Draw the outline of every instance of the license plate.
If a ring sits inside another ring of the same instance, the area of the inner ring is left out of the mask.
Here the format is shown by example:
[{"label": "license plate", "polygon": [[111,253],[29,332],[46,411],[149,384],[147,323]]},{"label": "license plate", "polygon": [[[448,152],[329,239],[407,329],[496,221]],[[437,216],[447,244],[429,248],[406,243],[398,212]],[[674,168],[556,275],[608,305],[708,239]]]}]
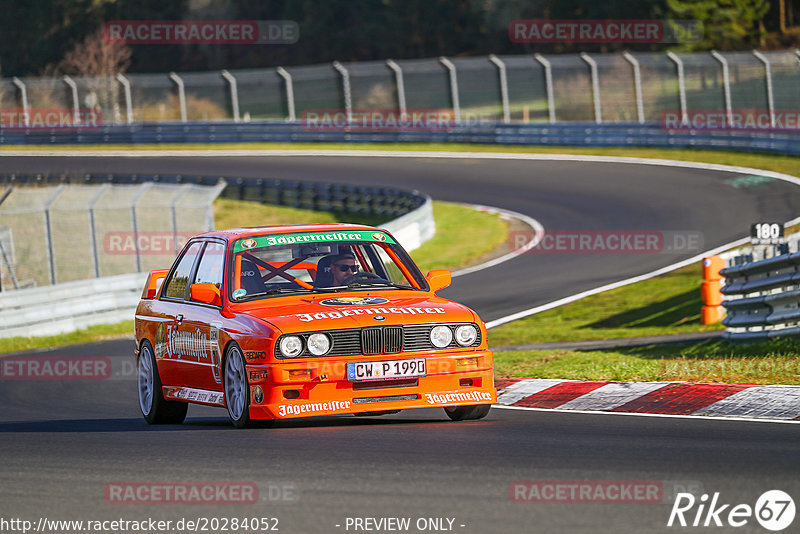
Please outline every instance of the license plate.
[{"label": "license plate", "polygon": [[417,359],[395,360],[368,362],[351,362],[347,363],[347,376],[349,382],[358,382],[376,380],[398,379],[403,378],[413,378],[426,376],[426,362],[425,358],[415,358]]}]

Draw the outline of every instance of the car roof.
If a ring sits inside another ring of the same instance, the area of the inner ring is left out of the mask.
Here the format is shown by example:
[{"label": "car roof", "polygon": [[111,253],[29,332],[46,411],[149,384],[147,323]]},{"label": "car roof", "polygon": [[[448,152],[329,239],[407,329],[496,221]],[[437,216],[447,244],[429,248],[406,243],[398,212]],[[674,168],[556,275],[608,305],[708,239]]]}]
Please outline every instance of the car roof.
[{"label": "car roof", "polygon": [[377,230],[376,228],[363,225],[343,223],[329,223],[325,224],[285,225],[237,228],[218,230],[201,234],[194,237],[219,237],[230,241],[245,237],[269,234],[280,234],[289,233],[327,231],[340,231],[344,229],[371,230]]}]

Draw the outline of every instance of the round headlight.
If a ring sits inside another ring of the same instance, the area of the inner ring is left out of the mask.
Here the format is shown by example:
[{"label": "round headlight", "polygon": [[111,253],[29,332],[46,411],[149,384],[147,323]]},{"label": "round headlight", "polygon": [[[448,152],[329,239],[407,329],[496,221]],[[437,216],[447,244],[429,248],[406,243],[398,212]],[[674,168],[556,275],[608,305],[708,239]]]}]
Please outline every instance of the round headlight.
[{"label": "round headlight", "polygon": [[294,336],[286,336],[281,341],[279,346],[282,354],[286,357],[297,357],[303,352],[303,343],[300,337]]},{"label": "round headlight", "polygon": [[453,338],[452,330],[448,327],[443,325],[435,326],[431,331],[430,336],[430,340],[433,345],[438,348],[443,348],[449,345]]},{"label": "round headlight", "polygon": [[316,356],[321,356],[328,352],[331,346],[330,340],[327,335],[320,333],[316,333],[309,336],[307,343],[307,347],[310,353]]},{"label": "round headlight", "polygon": [[476,327],[472,325],[460,325],[456,330],[455,337],[458,344],[462,346],[470,346],[476,341],[478,333]]}]

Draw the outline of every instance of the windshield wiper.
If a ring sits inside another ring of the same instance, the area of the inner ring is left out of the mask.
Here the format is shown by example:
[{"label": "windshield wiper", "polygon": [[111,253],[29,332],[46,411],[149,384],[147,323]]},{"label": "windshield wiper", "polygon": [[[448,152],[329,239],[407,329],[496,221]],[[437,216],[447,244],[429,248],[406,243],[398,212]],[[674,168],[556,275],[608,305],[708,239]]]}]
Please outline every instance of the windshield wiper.
[{"label": "windshield wiper", "polygon": [[412,286],[385,281],[376,281],[368,283],[356,282],[352,283],[347,286],[349,288],[367,287],[382,286],[387,286],[394,287],[400,289],[407,289],[412,290],[417,289]]}]

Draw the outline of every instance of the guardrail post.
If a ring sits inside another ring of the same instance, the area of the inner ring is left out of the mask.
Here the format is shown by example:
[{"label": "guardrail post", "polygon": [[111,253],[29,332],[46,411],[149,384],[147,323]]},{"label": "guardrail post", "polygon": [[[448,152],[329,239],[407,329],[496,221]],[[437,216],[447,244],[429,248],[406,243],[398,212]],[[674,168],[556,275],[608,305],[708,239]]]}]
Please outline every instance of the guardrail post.
[{"label": "guardrail post", "polygon": [[450,60],[445,57],[440,57],[439,59],[441,64],[448,69],[452,102],[455,121],[457,123],[461,121],[461,114],[459,96],[457,78],[456,67]]},{"label": "guardrail post", "polygon": [[728,62],[720,53],[713,49],[710,53],[722,66],[723,80],[724,93],[727,123],[730,128],[733,124],[732,117],[732,107],[730,87],[730,82]]},{"label": "guardrail post", "polygon": [[637,108],[637,115],[638,121],[641,125],[645,122],[642,87],[640,63],[630,52],[625,51],[622,56],[632,65],[634,81],[634,89]]},{"label": "guardrail post", "polygon": [[399,110],[402,117],[404,117],[407,113],[406,100],[403,73],[401,67],[394,61],[389,58],[386,62],[387,66],[394,72],[395,78],[396,88]]},{"label": "guardrail post", "polygon": [[126,107],[127,123],[132,125],[133,121],[133,112],[131,90],[130,82],[126,77],[121,74],[117,74],[116,78],[120,83],[123,87],[125,97]]},{"label": "guardrail post", "polygon": [[75,82],[70,76],[64,75],[62,79],[70,88],[72,94],[73,112],[73,120],[74,124],[79,124],[80,122],[79,101],[77,84]]},{"label": "guardrail post", "polygon": [[601,104],[599,90],[599,79],[597,67],[597,64],[587,53],[583,52],[580,55],[583,60],[589,65],[590,69],[592,87],[595,121],[598,125],[602,123],[602,117]]},{"label": "guardrail post", "polygon": [[505,63],[500,58],[493,54],[488,55],[490,61],[498,67],[499,80],[500,84],[501,99],[503,110],[503,122],[507,124],[510,123],[510,111],[508,91],[507,80],[507,73]]},{"label": "guardrail post", "polygon": [[49,275],[51,285],[55,285],[57,279],[55,271],[55,262],[52,235],[52,228],[50,212],[50,208],[53,203],[61,193],[65,186],[63,185],[59,185],[51,196],[47,200],[44,205],[45,224],[46,244],[48,253]]},{"label": "guardrail post", "polygon": [[552,124],[556,122],[556,118],[553,87],[552,72],[551,64],[543,55],[536,53],[538,54],[534,54],[535,59],[543,66],[545,73],[546,90],[548,103],[549,122]]},{"label": "guardrail post", "polygon": [[773,129],[775,126],[775,114],[774,107],[773,86],[770,60],[763,54],[757,50],[753,50],[753,55],[763,63],[765,70],[765,78],[767,94],[767,104],[770,117],[770,125]]},{"label": "guardrail post", "polygon": [[352,109],[351,90],[349,74],[346,68],[338,61],[333,61],[333,67],[340,73],[342,80],[342,87],[345,111],[348,124],[352,122]]},{"label": "guardrail post", "polygon": [[227,70],[223,69],[221,72],[222,77],[226,79],[229,83],[230,89],[230,93],[233,117],[235,122],[240,122],[239,104],[238,97],[238,90],[237,81],[235,77]]},{"label": "guardrail post", "polygon": [[12,78],[12,83],[20,90],[23,108],[23,120],[26,127],[30,126],[29,121],[30,110],[27,95],[27,90],[25,84],[16,76]]},{"label": "guardrail post", "polygon": [[89,217],[89,229],[90,233],[93,259],[93,268],[96,278],[100,278],[99,261],[99,256],[96,232],[95,219],[95,204],[103,195],[110,188],[110,184],[103,184],[97,194],[90,200],[88,205]]},{"label": "guardrail post", "polygon": [[292,122],[296,121],[295,104],[293,88],[293,82],[291,74],[282,67],[280,65],[276,70],[277,74],[281,76],[284,80],[286,89],[286,94],[288,113],[288,121]]},{"label": "guardrail post", "polygon": [[170,72],[169,76],[172,81],[175,82],[178,88],[179,98],[180,111],[181,115],[181,122],[187,122],[187,114],[186,105],[185,90],[183,80],[174,72]]},{"label": "guardrail post", "polygon": [[684,68],[682,60],[672,51],[667,51],[667,56],[676,64],[677,70],[679,89],[679,94],[681,114],[681,123],[684,125],[689,123],[686,96],[686,92]]}]

